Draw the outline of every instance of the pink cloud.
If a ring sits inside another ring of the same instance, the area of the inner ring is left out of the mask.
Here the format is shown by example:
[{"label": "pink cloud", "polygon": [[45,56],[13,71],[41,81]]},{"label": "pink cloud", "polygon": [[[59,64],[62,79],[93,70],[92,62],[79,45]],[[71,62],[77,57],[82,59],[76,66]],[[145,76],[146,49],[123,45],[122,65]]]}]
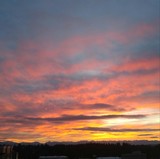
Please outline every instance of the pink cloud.
[{"label": "pink cloud", "polygon": [[158,69],[160,61],[160,59],[158,58],[152,57],[154,58],[138,59],[132,60],[122,61],[124,62],[119,65],[115,66],[112,67],[114,68],[111,68],[111,71],[121,72],[125,71],[130,72],[141,70],[147,70]]}]

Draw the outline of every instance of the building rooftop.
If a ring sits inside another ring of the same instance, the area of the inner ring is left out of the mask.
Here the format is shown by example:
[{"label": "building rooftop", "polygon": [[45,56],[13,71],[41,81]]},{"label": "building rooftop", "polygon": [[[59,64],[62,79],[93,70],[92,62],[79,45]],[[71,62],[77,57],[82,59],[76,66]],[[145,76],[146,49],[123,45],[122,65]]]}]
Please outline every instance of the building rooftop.
[{"label": "building rooftop", "polygon": [[65,156],[40,156],[39,159],[67,159],[69,157]]},{"label": "building rooftop", "polygon": [[122,159],[119,157],[97,157],[97,159]]}]

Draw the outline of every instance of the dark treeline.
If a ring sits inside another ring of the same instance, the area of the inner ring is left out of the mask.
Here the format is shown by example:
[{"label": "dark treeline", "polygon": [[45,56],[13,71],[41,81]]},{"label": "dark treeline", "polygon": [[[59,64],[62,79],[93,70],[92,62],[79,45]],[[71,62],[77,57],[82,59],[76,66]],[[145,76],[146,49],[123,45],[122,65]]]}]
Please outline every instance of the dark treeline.
[{"label": "dark treeline", "polygon": [[39,145],[22,145],[20,144],[16,146],[14,146],[14,150],[18,152],[19,154],[19,159],[38,159],[40,155],[41,156],[47,156],[62,155],[67,156],[71,159],[75,159],[85,157],[108,156],[117,156],[121,157],[122,154],[131,153],[134,151],[140,151],[146,154],[147,155],[147,159],[160,159],[160,144],[158,145],[132,145],[125,143],[121,144],[119,143],[115,144],[111,144],[107,143],[106,144],[98,143],[85,143],[87,144],[67,145],[58,145],[50,146],[45,144]]}]

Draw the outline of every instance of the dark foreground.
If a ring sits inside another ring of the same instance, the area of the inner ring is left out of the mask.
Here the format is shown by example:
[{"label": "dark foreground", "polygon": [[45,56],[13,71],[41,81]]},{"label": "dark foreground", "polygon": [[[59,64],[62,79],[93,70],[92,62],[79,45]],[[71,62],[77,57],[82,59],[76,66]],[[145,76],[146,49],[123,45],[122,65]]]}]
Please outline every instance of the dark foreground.
[{"label": "dark foreground", "polygon": [[50,146],[45,144],[39,145],[22,145],[20,144],[16,146],[13,147],[14,151],[18,152],[19,156],[18,159],[38,159],[40,155],[41,156],[56,156],[60,155],[67,156],[71,159],[86,158],[92,158],[100,156],[119,156],[119,157],[123,154],[130,153],[134,151],[141,151],[141,152],[146,154],[147,158],[148,159],[160,159],[160,144],[158,145],[132,145],[124,143],[122,144],[116,143],[118,144],[111,144],[93,143],[85,143],[87,144],[67,145],[58,145]]}]

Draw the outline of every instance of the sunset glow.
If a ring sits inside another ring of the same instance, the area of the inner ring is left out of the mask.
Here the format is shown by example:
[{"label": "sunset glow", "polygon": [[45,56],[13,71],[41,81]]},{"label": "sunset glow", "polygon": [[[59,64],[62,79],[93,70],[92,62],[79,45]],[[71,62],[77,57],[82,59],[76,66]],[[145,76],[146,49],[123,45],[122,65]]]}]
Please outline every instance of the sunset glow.
[{"label": "sunset glow", "polygon": [[97,141],[106,140],[160,140],[160,70],[160,65],[159,46],[160,38],[159,31],[160,25],[159,0],[60,0],[29,0],[25,1],[15,0],[0,1],[0,122],[0,141],[31,142],[36,141],[40,142],[55,141],[68,141],[93,140]]}]

